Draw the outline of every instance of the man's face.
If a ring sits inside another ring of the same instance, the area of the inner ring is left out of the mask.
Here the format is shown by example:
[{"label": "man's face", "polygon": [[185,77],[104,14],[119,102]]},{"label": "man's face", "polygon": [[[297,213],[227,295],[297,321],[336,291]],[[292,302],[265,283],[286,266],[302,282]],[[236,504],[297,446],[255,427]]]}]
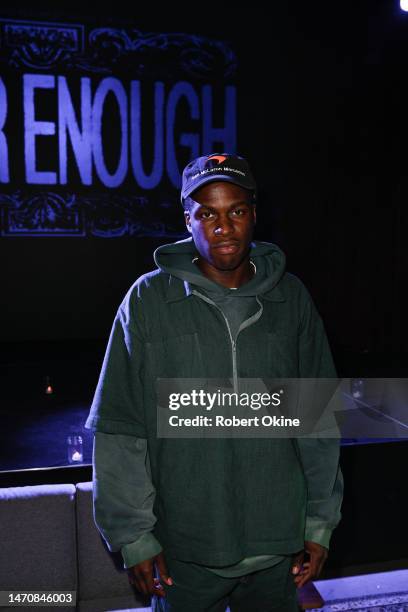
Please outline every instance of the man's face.
[{"label": "man's face", "polygon": [[250,192],[234,184],[223,181],[215,181],[205,185],[194,192],[192,196],[194,203],[190,212],[185,211],[186,227],[192,235],[195,245],[201,256],[211,265],[220,270],[233,270],[239,266],[248,255],[256,218],[255,205],[251,203]]}]

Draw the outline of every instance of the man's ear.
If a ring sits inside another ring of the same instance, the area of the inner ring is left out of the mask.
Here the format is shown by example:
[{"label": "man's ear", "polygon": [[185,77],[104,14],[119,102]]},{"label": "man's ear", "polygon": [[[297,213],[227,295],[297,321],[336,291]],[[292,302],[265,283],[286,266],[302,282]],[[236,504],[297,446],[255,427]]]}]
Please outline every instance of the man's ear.
[{"label": "man's ear", "polygon": [[253,208],[253,212],[254,226],[256,223],[256,206],[254,203]]},{"label": "man's ear", "polygon": [[191,234],[191,228],[190,215],[189,211],[184,211],[185,222],[186,224],[187,229]]}]

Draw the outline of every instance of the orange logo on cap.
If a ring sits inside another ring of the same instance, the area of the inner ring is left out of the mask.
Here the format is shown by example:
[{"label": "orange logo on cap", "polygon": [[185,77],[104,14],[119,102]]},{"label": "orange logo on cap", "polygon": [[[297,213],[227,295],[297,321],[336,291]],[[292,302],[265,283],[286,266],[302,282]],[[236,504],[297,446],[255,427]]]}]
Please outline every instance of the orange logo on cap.
[{"label": "orange logo on cap", "polygon": [[226,160],[228,158],[225,156],[216,156],[216,155],[207,158],[208,162],[210,160],[217,160],[219,164]]}]

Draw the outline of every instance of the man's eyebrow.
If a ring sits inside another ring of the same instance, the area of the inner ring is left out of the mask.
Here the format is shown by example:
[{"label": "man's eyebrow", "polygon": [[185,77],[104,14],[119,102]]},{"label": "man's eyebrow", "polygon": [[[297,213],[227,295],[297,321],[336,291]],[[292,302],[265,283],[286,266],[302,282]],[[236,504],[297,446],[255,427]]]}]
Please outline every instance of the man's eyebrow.
[{"label": "man's eyebrow", "polygon": [[[241,200],[231,204],[228,208],[228,210],[230,210],[239,206],[245,205],[249,207],[252,204],[246,200]],[[203,204],[199,202],[197,202],[200,207],[199,211],[203,208],[205,208],[211,211],[216,212],[217,212],[217,209],[208,204]]]}]

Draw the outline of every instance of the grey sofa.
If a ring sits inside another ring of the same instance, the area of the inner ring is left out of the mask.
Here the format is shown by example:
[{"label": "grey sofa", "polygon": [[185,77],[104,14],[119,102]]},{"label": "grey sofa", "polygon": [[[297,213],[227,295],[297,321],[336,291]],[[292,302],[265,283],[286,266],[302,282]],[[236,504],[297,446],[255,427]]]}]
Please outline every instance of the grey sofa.
[{"label": "grey sofa", "polygon": [[[120,553],[109,552],[94,523],[92,504],[92,482],[84,482],[76,484],[56,484],[0,488],[0,591],[10,590],[15,591],[77,591],[77,611],[82,612],[104,612],[112,610],[127,610],[150,611],[150,600],[144,599],[129,583]],[[34,606],[26,609],[47,610],[54,609],[72,611],[74,607],[59,606],[55,608]],[[10,606],[1,610],[16,610]]]},{"label": "grey sofa", "polygon": [[[110,553],[94,523],[92,499],[92,482],[84,482],[76,484],[55,484],[0,488],[0,591],[76,591],[77,612],[151,612],[150,598],[144,598],[129,583],[120,552]],[[312,582],[298,590],[300,609],[321,607],[324,603]],[[58,606],[56,610],[72,612],[75,608],[71,606]],[[50,611],[50,607],[35,606],[26,609]],[[1,611],[16,611],[14,606],[2,607]]]}]

